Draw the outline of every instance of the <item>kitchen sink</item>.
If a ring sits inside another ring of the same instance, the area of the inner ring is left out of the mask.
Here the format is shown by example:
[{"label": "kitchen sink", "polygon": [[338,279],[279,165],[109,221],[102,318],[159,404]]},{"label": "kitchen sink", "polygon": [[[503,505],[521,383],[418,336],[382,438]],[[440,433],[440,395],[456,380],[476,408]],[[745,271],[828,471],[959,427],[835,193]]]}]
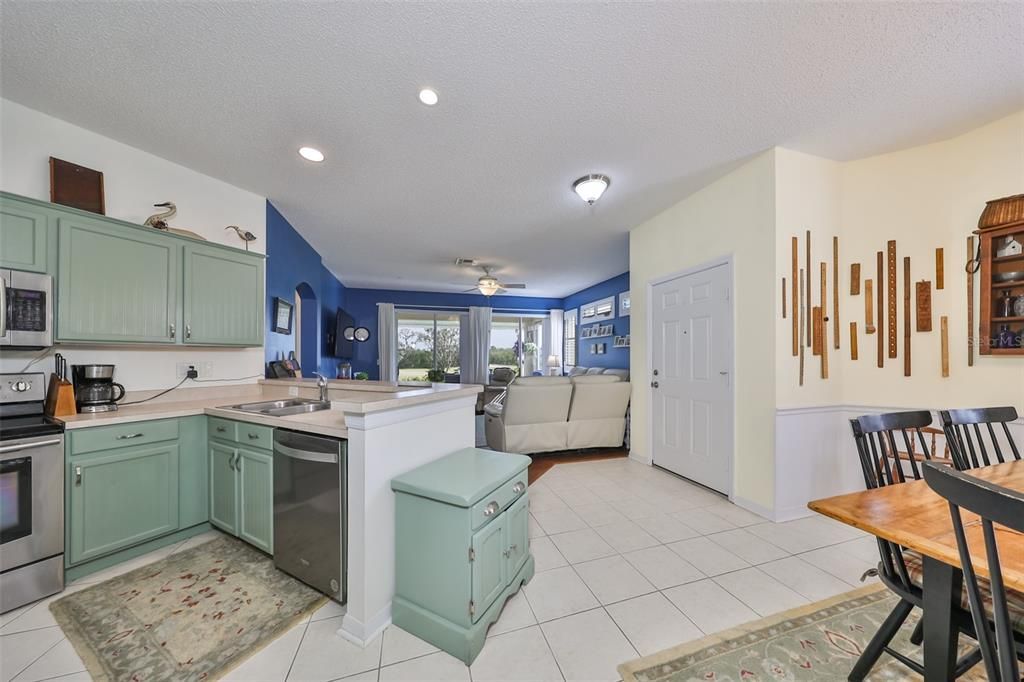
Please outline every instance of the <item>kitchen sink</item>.
[{"label": "kitchen sink", "polygon": [[286,416],[298,414],[305,414],[330,409],[330,402],[299,398],[284,399],[240,404],[230,406],[226,409],[233,409],[246,412],[271,416]]}]

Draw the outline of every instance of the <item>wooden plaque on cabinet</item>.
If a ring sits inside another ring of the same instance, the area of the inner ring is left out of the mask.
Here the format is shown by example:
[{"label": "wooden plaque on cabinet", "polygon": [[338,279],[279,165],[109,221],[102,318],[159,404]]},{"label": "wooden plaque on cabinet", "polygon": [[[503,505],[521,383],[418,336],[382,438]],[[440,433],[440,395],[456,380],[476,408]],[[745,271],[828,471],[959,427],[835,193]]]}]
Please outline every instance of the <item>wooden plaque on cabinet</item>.
[{"label": "wooden plaque on cabinet", "polygon": [[50,157],[49,162],[50,168],[51,202],[99,214],[105,216],[103,173],[89,168],[56,158]]}]

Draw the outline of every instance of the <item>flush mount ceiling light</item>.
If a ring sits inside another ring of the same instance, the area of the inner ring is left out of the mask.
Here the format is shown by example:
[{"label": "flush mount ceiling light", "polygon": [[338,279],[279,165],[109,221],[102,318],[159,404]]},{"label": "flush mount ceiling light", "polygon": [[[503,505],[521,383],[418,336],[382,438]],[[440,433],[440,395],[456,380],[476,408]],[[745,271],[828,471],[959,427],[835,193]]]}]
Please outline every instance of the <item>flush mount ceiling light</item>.
[{"label": "flush mount ceiling light", "polygon": [[323,162],[325,158],[324,154],[319,150],[312,147],[304,146],[299,149],[298,152],[303,158],[309,161],[317,163]]},{"label": "flush mount ceiling light", "polygon": [[610,179],[606,176],[602,174],[590,174],[576,180],[572,185],[574,192],[590,205],[593,205],[603,194],[610,184]]},{"label": "flush mount ceiling light", "polygon": [[437,104],[439,99],[437,92],[429,88],[423,88],[418,94],[419,99],[424,105],[433,106]]}]

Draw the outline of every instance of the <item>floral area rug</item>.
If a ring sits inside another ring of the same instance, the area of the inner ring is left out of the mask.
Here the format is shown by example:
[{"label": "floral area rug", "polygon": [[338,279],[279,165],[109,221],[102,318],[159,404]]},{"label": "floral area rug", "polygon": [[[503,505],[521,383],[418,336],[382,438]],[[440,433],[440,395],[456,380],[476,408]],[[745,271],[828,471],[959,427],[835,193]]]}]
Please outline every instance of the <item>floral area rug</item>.
[{"label": "floral area rug", "polygon": [[[720,682],[805,681],[825,682],[845,680],[863,650],[897,602],[897,598],[886,588],[874,585],[783,613],[623,664],[618,668],[624,682],[671,682],[710,681]],[[921,677],[888,655],[884,653],[869,675],[868,680],[920,680]],[[891,644],[895,649],[921,662],[921,648],[910,643],[909,638],[921,612],[915,608]],[[977,666],[960,680],[984,679],[983,666]],[[968,640],[963,640],[961,650],[963,654]]]},{"label": "floral area rug", "polygon": [[121,681],[190,680],[210,680],[218,678],[261,649],[327,600],[319,593],[276,569],[271,558],[241,541],[223,536],[57,600],[49,608],[95,680]]}]

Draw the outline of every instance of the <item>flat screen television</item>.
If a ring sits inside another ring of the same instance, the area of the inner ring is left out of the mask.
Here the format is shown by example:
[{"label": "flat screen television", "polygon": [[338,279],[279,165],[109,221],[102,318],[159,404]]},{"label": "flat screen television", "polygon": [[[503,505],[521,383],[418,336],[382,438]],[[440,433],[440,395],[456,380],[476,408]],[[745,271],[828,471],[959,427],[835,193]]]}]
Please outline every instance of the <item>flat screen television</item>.
[{"label": "flat screen television", "polygon": [[346,339],[345,330],[354,328],[354,318],[342,309],[338,308],[336,317],[336,321],[332,336],[331,353],[334,357],[343,358],[352,358],[354,351],[354,342],[351,337]]}]

